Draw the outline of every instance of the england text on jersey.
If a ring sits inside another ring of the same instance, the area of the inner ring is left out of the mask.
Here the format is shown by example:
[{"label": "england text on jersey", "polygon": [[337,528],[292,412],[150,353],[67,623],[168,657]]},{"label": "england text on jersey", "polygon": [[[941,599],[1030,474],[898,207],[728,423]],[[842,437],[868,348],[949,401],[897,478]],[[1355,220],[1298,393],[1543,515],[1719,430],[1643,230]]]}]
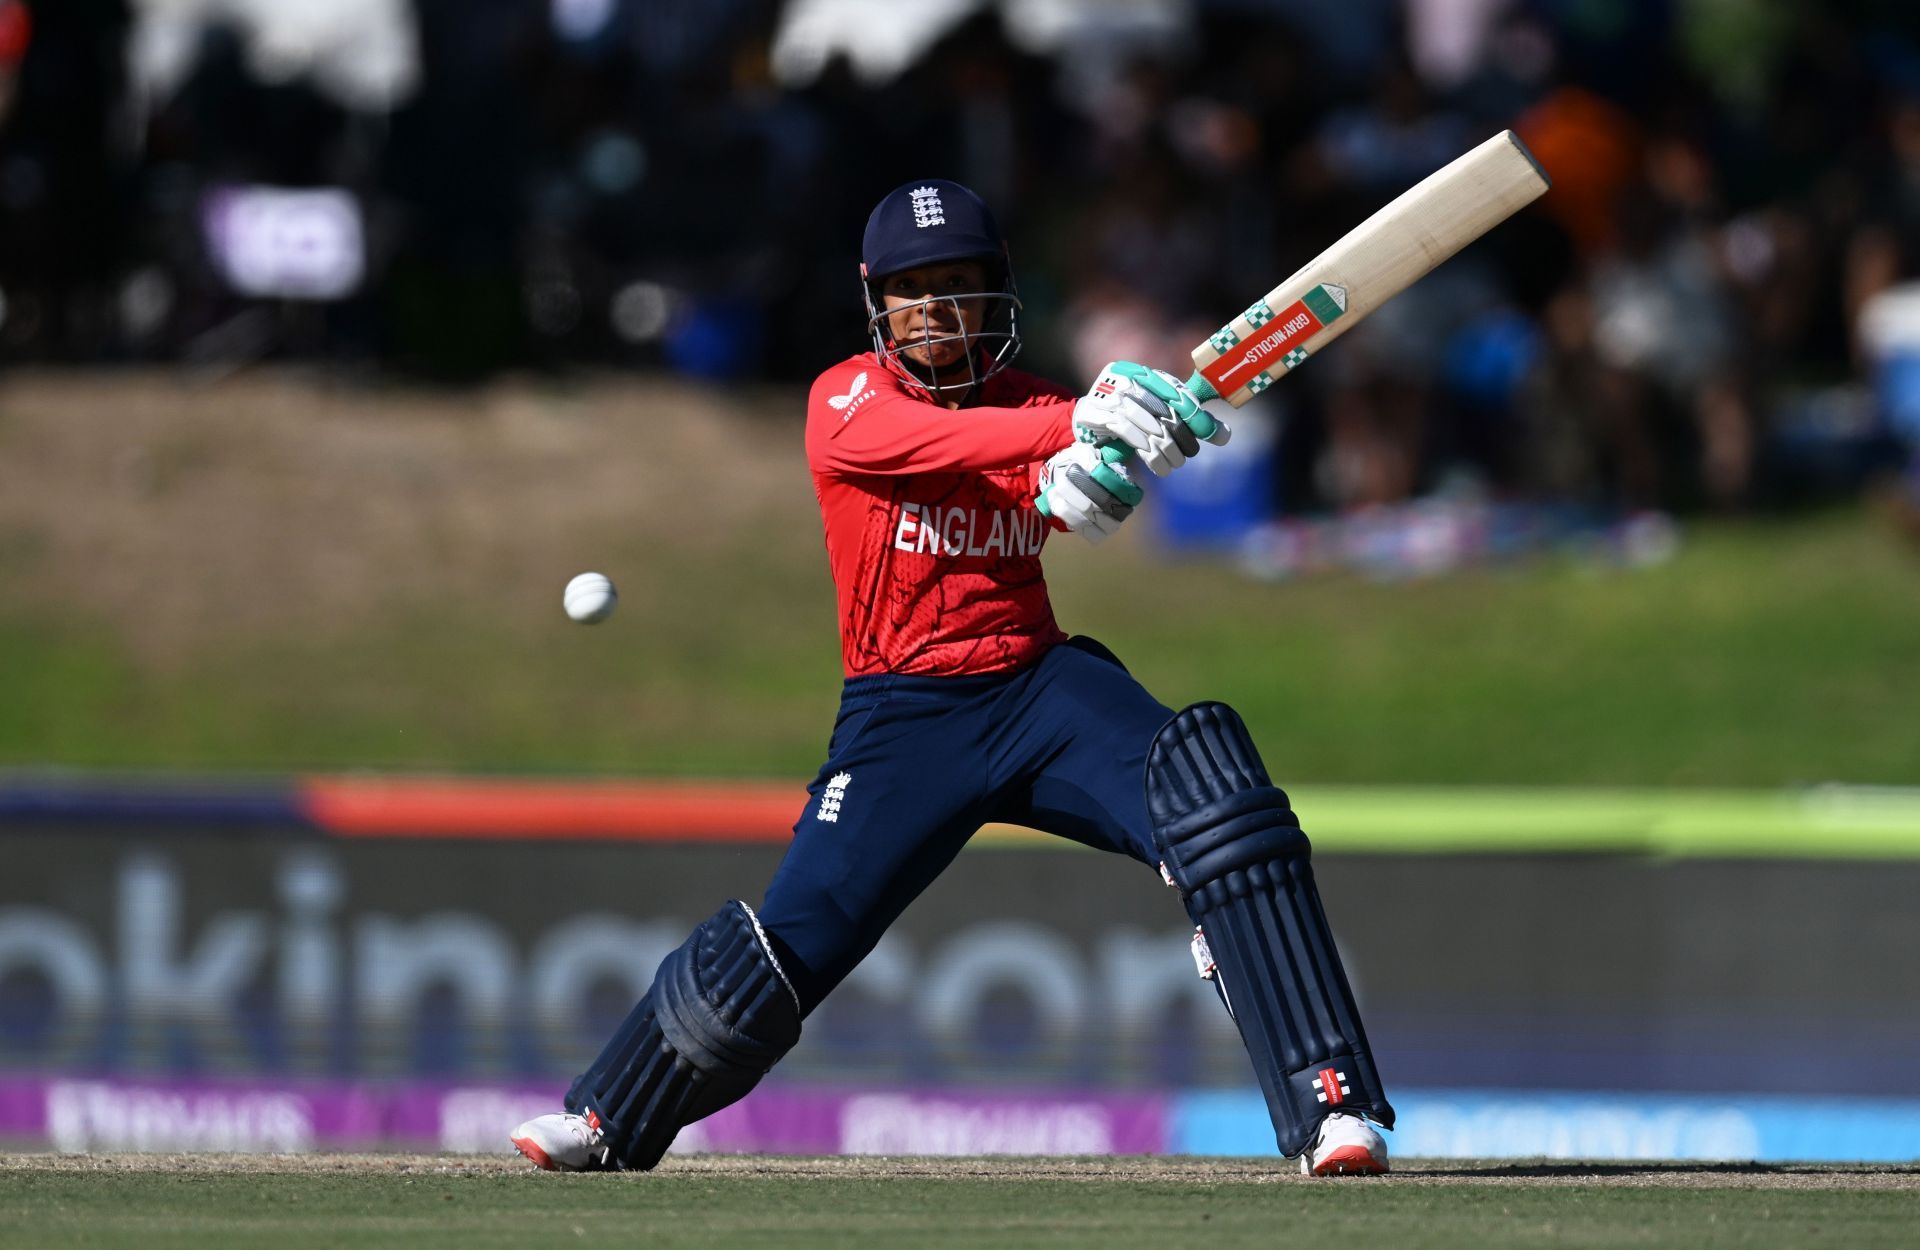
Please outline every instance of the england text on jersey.
[{"label": "england text on jersey", "polygon": [[1030,374],[1008,368],[988,381],[979,405],[952,411],[908,388],[869,352],[840,363],[819,376],[810,393],[806,441],[836,591],[844,667],[849,676],[883,673],[959,675],[1020,669],[1066,637],[1053,618],[1038,557],[1053,526],[1031,506],[1039,462],[1072,441],[1072,394]]},{"label": "england text on jersey", "polygon": [[895,527],[894,542],[895,550],[975,557],[997,555],[1038,556],[1047,534],[1046,520],[1033,508],[997,509],[985,514],[975,509],[903,501]]}]

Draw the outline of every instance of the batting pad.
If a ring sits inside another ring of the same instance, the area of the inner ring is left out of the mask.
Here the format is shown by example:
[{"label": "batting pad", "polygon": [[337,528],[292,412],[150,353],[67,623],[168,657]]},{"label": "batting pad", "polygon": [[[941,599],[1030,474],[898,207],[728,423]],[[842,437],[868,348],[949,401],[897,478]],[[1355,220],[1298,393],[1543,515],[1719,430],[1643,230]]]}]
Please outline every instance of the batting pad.
[{"label": "batting pad", "polygon": [[1312,875],[1308,843],[1283,791],[1273,786],[1241,719],[1222,703],[1200,703],[1181,711],[1158,733],[1149,753],[1144,784],[1156,843],[1195,923],[1201,927],[1218,969],[1220,984],[1266,1096],[1281,1154],[1297,1157],[1309,1145],[1320,1122],[1333,1110],[1364,1113],[1390,1129],[1393,1121]]},{"label": "batting pad", "polygon": [[681,1128],[741,1099],[800,1038],[800,1007],[750,907],[731,900],[663,961],[651,987],[589,1069],[575,1081],[566,1098],[566,1109],[588,1117],[601,1130],[611,1166],[636,1170],[654,1168]]}]

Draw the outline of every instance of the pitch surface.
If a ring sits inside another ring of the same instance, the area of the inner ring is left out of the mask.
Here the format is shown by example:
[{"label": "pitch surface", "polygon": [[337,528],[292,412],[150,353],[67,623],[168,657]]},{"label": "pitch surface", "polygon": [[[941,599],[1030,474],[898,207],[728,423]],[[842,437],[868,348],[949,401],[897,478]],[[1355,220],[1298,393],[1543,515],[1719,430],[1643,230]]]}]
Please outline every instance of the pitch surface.
[{"label": "pitch surface", "polygon": [[677,1248],[900,1246],[931,1247],[1209,1247],[1333,1244],[1404,1247],[1612,1246],[1869,1247],[1910,1245],[1920,1221],[1920,1166],[1803,1166],[1545,1161],[1417,1161],[1388,1177],[1314,1181],[1287,1173],[1272,1160],[674,1157],[653,1174],[560,1176],[536,1172],[517,1160],[424,1156],[0,1155],[0,1245],[182,1248],[339,1246],[472,1247],[615,1243]]}]

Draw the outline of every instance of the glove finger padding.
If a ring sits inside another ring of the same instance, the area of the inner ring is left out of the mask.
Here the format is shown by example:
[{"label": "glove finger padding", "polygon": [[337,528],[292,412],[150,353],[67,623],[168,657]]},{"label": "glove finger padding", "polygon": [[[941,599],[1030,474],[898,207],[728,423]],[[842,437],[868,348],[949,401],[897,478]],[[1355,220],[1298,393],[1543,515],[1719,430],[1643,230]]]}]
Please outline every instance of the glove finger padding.
[{"label": "glove finger padding", "polygon": [[1177,418],[1165,400],[1134,378],[1129,387],[1116,396],[1135,422],[1149,429],[1148,448],[1138,452],[1142,461],[1155,476],[1164,476],[1185,463],[1188,453],[1180,443],[1180,434],[1185,433],[1185,425]]},{"label": "glove finger padding", "polygon": [[[1133,511],[1133,504],[1125,502],[1101,480],[1101,474],[1108,471],[1106,465],[1098,466],[1091,473],[1077,464],[1067,468],[1065,473],[1066,481],[1087,500],[1093,514],[1111,517],[1117,521],[1125,520]],[[1107,480],[1117,487],[1122,484],[1109,476]]]},{"label": "glove finger padding", "polygon": [[1200,441],[1184,420],[1175,420],[1170,425],[1170,431],[1176,446],[1184,458],[1190,458],[1198,453]]},{"label": "glove finger padding", "polygon": [[[1174,436],[1188,456],[1197,453],[1199,437],[1195,427],[1205,425],[1212,418],[1202,412],[1202,404],[1182,380],[1170,373],[1156,369],[1142,369],[1135,379],[1146,392],[1153,395],[1165,405],[1168,411],[1168,420],[1175,428]],[[1196,416],[1206,418],[1196,422]]]},{"label": "glove finger padding", "polygon": [[1151,398],[1119,391],[1103,404],[1108,419],[1099,427],[1082,426],[1094,436],[1089,440],[1100,446],[1124,446],[1129,453],[1137,455],[1145,466],[1156,475],[1163,475],[1178,465],[1169,462],[1169,450],[1174,446],[1169,425],[1161,420],[1142,399]]},{"label": "glove finger padding", "polygon": [[1144,491],[1132,478],[1125,466],[1127,455],[1118,448],[1101,448],[1097,461],[1087,470],[1090,479],[1111,496],[1115,506],[1111,507],[1096,498],[1103,511],[1115,512],[1122,507],[1121,519],[1144,499]]},{"label": "glove finger padding", "polygon": [[1179,467],[1189,458],[1198,452],[1199,441],[1168,397],[1152,384],[1156,380],[1150,372],[1145,378],[1135,377],[1133,388],[1121,393],[1120,398],[1130,402],[1153,422],[1159,453],[1157,457],[1164,467],[1152,470],[1160,475]]},{"label": "glove finger padding", "polygon": [[[1142,379],[1143,383],[1168,402],[1181,423],[1194,438],[1216,446],[1225,446],[1231,438],[1231,430],[1226,422],[1207,410],[1198,396],[1177,376],[1162,370],[1147,370],[1150,379]],[[1197,441],[1190,449],[1183,441],[1182,446],[1190,455],[1197,453]]]},{"label": "glove finger padding", "polygon": [[1103,511],[1071,480],[1063,477],[1061,484],[1052,492],[1053,512],[1069,529],[1096,545],[1119,527],[1124,517],[1111,515]]}]

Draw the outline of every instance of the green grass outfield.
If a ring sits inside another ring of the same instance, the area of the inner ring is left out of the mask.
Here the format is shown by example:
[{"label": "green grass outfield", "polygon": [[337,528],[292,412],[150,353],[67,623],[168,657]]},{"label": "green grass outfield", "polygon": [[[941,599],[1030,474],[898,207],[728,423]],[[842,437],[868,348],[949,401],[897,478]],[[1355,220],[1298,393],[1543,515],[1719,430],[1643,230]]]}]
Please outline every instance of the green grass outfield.
[{"label": "green grass outfield", "polygon": [[1422,1161],[1390,1177],[1307,1180],[1253,1160],[1109,1159],[1078,1160],[697,1158],[672,1160],[653,1174],[564,1176],[537,1173],[516,1161],[324,1156],[293,1159],[149,1156],[0,1156],[0,1246],[203,1250],[231,1247],[512,1247],[641,1245],[669,1250],[870,1246],[1166,1250],[1178,1247],[1377,1247],[1398,1250],[1519,1247],[1909,1247],[1920,1224],[1920,1167],[1871,1168]]},{"label": "green grass outfield", "polygon": [[[1299,585],[1253,584],[1209,563],[1157,563],[1141,550],[1066,553],[1053,580],[1062,619],[1107,641],[1165,702],[1225,697],[1247,716],[1276,775],[1298,785],[1444,784],[1759,787],[1920,782],[1920,563],[1857,515],[1797,525],[1706,527],[1668,567],[1603,573],[1555,563],[1400,587],[1335,579]],[[543,593],[525,620],[496,617],[469,601],[430,616],[401,601],[385,616],[310,635],[212,637],[160,662],[139,657],[136,619],[115,627],[57,616],[50,605],[0,601],[0,764],[208,770],[379,768],[594,774],[807,777],[819,761],[838,691],[837,654],[816,539],[774,532],[795,563],[776,567],[770,552],[742,550],[723,591],[716,565],[683,566],[672,552],[657,554],[647,579],[687,587],[674,602],[647,601],[637,588],[612,622],[589,629],[567,624]]]}]

